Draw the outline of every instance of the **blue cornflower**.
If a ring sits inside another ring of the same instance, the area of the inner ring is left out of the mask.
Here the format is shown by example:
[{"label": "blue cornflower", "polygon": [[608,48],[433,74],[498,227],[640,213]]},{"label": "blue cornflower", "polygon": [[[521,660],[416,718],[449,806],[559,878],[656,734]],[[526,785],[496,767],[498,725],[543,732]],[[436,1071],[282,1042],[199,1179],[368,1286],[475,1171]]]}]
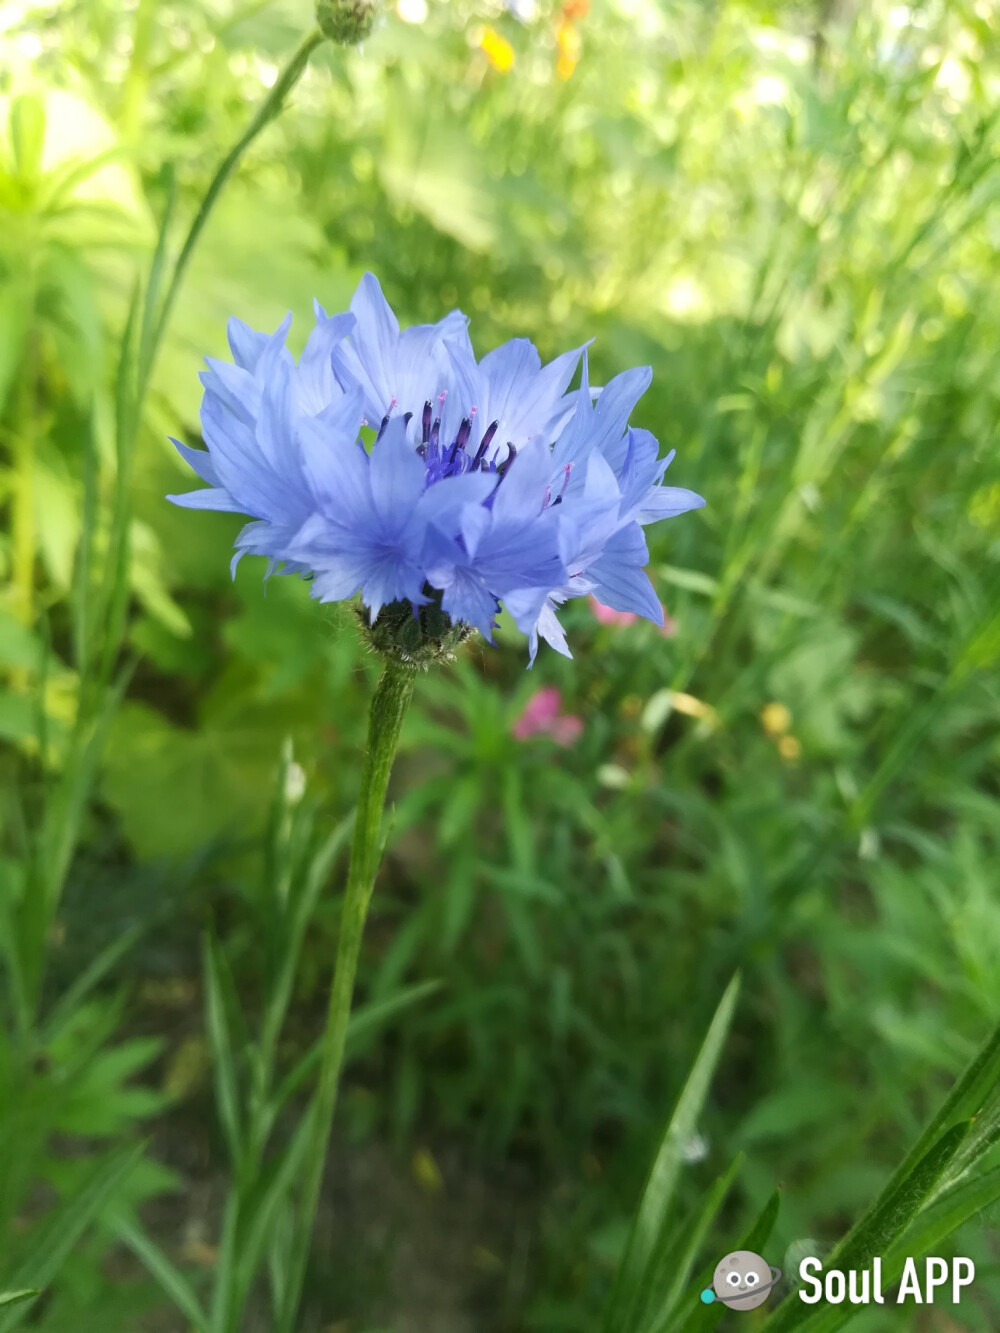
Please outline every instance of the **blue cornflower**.
[{"label": "blue cornflower", "polygon": [[[329,316],[316,304],[316,325],[297,364],[285,346],[289,317],[273,335],[259,334],[233,318],[228,329],[233,362],[208,359],[200,421],[207,452],[174,443],[209,488],[169,498],[188,507],[240,512],[251,519],[237,537],[234,565],[245,552],[266,556],[269,570],[309,575],[314,596],[328,602],[360,596],[372,625],[390,604],[408,604],[415,616],[432,603],[454,627],[472,626],[491,639],[501,601],[528,638],[533,662],[540,637],[569,655],[555,609],[569,598],[593,593],[606,605],[662,623],[662,611],[643,568],[648,557],[642,526],[704,503],[694,492],[661,485],[670,458],[660,459],[654,436],[628,427],[629,415],[650,381],[649,369],[626,371],[599,391],[590,389],[584,349],[569,352],[543,367],[535,348],[524,338],[510,341],[476,362],[462,313],[455,311],[436,324],[401,330],[374,277],[364,276],[346,314]],[[566,392],[583,355],[583,382],[575,393]]]}]

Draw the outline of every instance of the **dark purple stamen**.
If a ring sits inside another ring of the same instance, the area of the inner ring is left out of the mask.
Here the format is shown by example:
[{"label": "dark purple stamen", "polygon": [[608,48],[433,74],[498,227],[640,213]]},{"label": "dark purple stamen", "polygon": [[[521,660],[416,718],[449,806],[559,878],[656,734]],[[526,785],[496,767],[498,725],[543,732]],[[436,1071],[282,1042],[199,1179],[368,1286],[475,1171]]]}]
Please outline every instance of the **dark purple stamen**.
[{"label": "dark purple stamen", "polygon": [[425,403],[422,416],[422,441],[425,446],[429,441],[432,417],[432,405],[429,399]]},{"label": "dark purple stamen", "polygon": [[496,470],[501,477],[505,476],[517,454],[517,450],[513,444],[509,442],[507,446],[509,451],[507,457],[504,461]]},{"label": "dark purple stamen", "polygon": [[376,443],[381,440],[381,439],[390,419],[390,415],[388,412],[383,418],[376,437]]},{"label": "dark purple stamen", "polygon": [[454,463],[457,454],[460,450],[464,450],[465,446],[468,441],[471,431],[471,422],[469,418],[464,418],[461,423],[451,450],[449,458],[449,464]]},{"label": "dark purple stamen", "polygon": [[474,457],[472,464],[472,470],[476,470],[482,462],[486,452],[490,445],[498,428],[499,424],[499,420],[494,420],[485,431],[481,442]]}]

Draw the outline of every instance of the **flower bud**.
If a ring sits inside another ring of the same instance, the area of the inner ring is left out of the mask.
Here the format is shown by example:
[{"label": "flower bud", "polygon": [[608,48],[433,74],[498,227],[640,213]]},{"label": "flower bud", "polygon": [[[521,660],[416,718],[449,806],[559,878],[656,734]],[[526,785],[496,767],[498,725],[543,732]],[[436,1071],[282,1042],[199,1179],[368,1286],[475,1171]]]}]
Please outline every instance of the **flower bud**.
[{"label": "flower bud", "polygon": [[441,594],[436,594],[431,600],[415,611],[409,601],[397,601],[382,607],[374,622],[363,607],[356,608],[364,641],[374,652],[394,658],[398,664],[426,670],[431,664],[454,660],[457,648],[476,632],[471,626],[463,622],[453,623],[441,607]]},{"label": "flower bud", "polygon": [[377,0],[317,0],[316,15],[318,25],[325,37],[339,44],[352,45],[362,41],[372,30],[378,7]]}]

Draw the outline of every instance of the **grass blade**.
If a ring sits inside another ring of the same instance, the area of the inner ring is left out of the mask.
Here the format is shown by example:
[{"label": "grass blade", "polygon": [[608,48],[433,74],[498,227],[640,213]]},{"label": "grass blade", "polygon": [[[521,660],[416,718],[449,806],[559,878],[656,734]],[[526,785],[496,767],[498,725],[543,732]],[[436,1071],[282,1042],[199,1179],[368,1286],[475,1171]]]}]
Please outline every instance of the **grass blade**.
[{"label": "grass blade", "polygon": [[[727,1308],[720,1302],[705,1304],[700,1301],[700,1294],[712,1281],[716,1264],[714,1261],[701,1270],[696,1281],[691,1284],[691,1292],[678,1313],[678,1326],[685,1333],[709,1333],[714,1330]],[[780,1193],[776,1190],[769,1198],[761,1212],[738,1243],[721,1251],[719,1257],[736,1249],[749,1250],[758,1254],[763,1254],[778,1217],[780,1206]]]},{"label": "grass blade", "polygon": [[[826,1260],[826,1267],[861,1271],[876,1255],[885,1255],[915,1219],[969,1132],[971,1122],[964,1122],[949,1129],[902,1180],[881,1195],[867,1212],[834,1249]],[[840,1306],[828,1306],[817,1311],[790,1296],[783,1301],[768,1324],[769,1333],[786,1333],[793,1329],[808,1329],[808,1333],[827,1333],[839,1327],[845,1316]]]},{"label": "grass blade", "polygon": [[[89,1225],[127,1177],[145,1150],[145,1143],[141,1143],[116,1150],[97,1165],[84,1185],[70,1198],[56,1208],[35,1231],[29,1251],[11,1277],[12,1289],[19,1290],[30,1287],[44,1290],[58,1274],[65,1260]],[[28,1306],[24,1304],[0,1318],[0,1333],[6,1333],[18,1326],[28,1311]]]},{"label": "grass blade", "polygon": [[136,1222],[123,1216],[115,1220],[114,1228],[119,1238],[139,1259],[175,1306],[193,1326],[198,1333],[207,1333],[208,1327],[207,1318],[193,1289],[185,1276],[180,1272],[163,1251]]},{"label": "grass blade", "polygon": [[0,1293],[0,1308],[7,1307],[27,1301],[33,1298],[40,1293],[35,1289],[24,1289],[22,1290],[4,1292]]},{"label": "grass blade", "polygon": [[206,934],[204,942],[204,965],[206,996],[206,1022],[213,1062],[216,1101],[222,1126],[234,1171],[239,1175],[243,1158],[243,1139],[236,1063],[227,1011],[226,992],[223,977],[223,965],[216,942],[211,935]]},{"label": "grass blade", "polygon": [[[693,1220],[682,1227],[678,1244],[665,1251],[658,1266],[659,1270],[650,1286],[650,1298],[645,1306],[647,1311],[652,1310],[652,1316],[643,1318],[642,1327],[650,1333],[670,1333],[675,1326],[674,1314],[685,1293],[692,1268],[707,1234],[734,1182],[743,1164],[743,1154],[738,1154],[726,1172],[716,1180]],[[671,1284],[661,1299],[660,1294],[667,1280]]]},{"label": "grass blade", "polygon": [[667,1128],[651,1172],[616,1279],[603,1326],[606,1333],[635,1333],[637,1313],[645,1297],[649,1267],[665,1229],[683,1159],[684,1146],[694,1131],[727,1036],[738,996],[740,980],[738,972],[729,984],[717,1009]]}]

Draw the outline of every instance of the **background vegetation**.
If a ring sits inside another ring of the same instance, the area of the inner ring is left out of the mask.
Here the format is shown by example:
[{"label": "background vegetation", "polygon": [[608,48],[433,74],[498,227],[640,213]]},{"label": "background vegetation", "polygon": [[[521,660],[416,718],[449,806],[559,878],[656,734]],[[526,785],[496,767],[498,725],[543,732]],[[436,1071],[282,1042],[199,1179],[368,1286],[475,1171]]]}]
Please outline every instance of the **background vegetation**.
[{"label": "background vegetation", "polygon": [[[237,521],[173,510],[162,497],[188,484],[167,435],[197,443],[200,357],[222,354],[228,314],[270,330],[293,308],[292,345],[302,346],[314,297],[341,310],[364,268],[375,271],[404,323],[465,310],[478,348],[528,334],[546,357],[593,336],[593,379],[648,361],[655,378],[634,419],[678,452],[671,476],[707,496],[707,509],[652,530],[652,571],[671,630],[600,622],[585,602],[566,612],[575,661],[544,651],[531,674],[516,632],[420,681],[394,782],[395,816],[364,955],[357,1031],[307,1287],[307,1325],[343,1331],[592,1329],[657,1139],[731,974],[743,969],[743,996],[678,1189],[696,1207],[738,1151],[743,1160],[699,1261],[716,1259],[781,1186],[768,1258],[786,1268],[807,1239],[821,1251],[862,1211],[997,1016],[1000,988],[998,731],[1000,287],[1000,12],[993,0],[912,3],[586,0],[510,4],[402,0],[359,51],[320,48],[282,119],[259,138],[218,207],[183,287],[127,452],[120,334],[170,200],[183,223],[312,16],[300,0],[8,1],[0,12],[0,448],[0,636],[3,834],[0,886],[5,1035],[0,1041],[0,1287],[32,1251],[56,1256],[31,1326],[62,1331],[187,1328],[135,1257],[147,1233],[198,1288],[215,1267],[227,1159],[203,1014],[202,937],[212,931],[226,979],[259,1033],[281,886],[352,809],[372,675],[349,621],[317,610],[304,584],[227,566]],[[340,864],[319,880],[280,1049],[292,1066],[318,1033],[335,929]],[[1000,1322],[997,1232],[986,1212],[951,1242],[980,1271],[972,1300],[921,1328],[988,1330]],[[558,738],[514,727],[533,694],[553,686],[581,729]],[[93,1219],[66,1213],[101,1172]],[[887,1309],[858,1328],[918,1327]],[[183,230],[167,231],[167,269]]]}]

